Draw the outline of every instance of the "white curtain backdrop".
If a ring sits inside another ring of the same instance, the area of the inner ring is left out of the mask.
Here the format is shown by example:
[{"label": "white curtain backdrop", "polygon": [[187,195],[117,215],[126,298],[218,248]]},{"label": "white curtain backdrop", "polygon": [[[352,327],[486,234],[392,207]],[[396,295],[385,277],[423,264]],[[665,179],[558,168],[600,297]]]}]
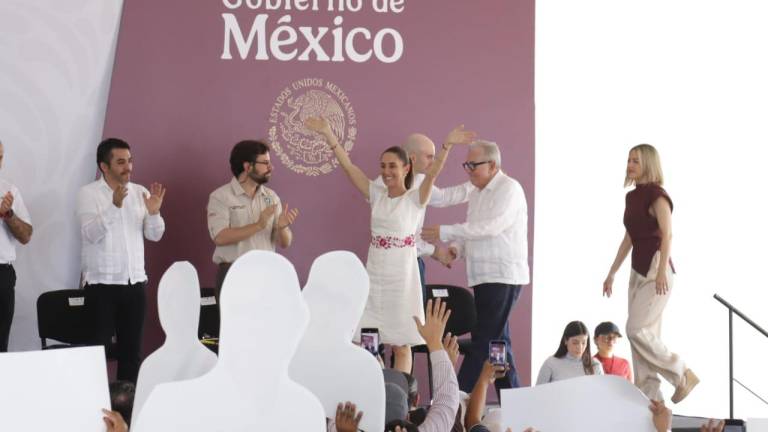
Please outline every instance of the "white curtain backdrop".
[{"label": "white curtain backdrop", "polygon": [[40,349],[36,323],[36,301],[39,294],[45,291],[78,287],[80,258],[79,230],[75,213],[77,190],[96,176],[95,149],[101,138],[123,0],[0,0],[0,140],[4,143],[5,159],[0,175],[17,185],[31,214],[34,231],[32,241],[27,245],[18,248],[16,298],[16,309],[10,340],[10,351]]}]

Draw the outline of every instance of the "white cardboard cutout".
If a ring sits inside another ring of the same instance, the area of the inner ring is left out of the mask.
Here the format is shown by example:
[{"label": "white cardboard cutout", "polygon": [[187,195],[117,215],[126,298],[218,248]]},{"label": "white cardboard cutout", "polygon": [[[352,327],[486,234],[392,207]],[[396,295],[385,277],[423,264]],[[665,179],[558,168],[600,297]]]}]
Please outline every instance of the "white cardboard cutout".
[{"label": "white cardboard cutout", "polygon": [[165,272],[160,281],[158,291],[158,310],[160,322],[166,337],[164,344],[143,361],[138,377],[133,412],[133,417],[137,418],[142,406],[153,389],[159,384],[196,378],[210,371],[216,363],[217,359],[216,355],[200,343],[197,332],[200,312],[200,291],[198,275],[194,267],[188,262],[176,262]]},{"label": "white cardboard cutout", "polygon": [[547,432],[570,432],[574,431],[609,432],[655,432],[649,407],[650,401],[632,384],[624,378],[611,375],[599,375],[579,377],[531,387],[501,390],[501,404],[504,427],[511,427],[513,431],[523,430],[528,427]]},{"label": "white cardboard cutout", "polygon": [[334,418],[338,403],[348,401],[355,403],[358,409],[364,412],[359,428],[366,431],[383,431],[385,422],[385,400],[384,381],[381,366],[370,353],[351,342],[364,309],[369,290],[369,278],[364,266],[353,253],[345,251],[333,251],[320,256],[313,262],[303,296],[309,308],[312,319],[293,360],[290,369],[290,376],[314,393],[320,400],[328,418]]},{"label": "white cardboard cutout", "polygon": [[102,346],[7,353],[0,354],[0,406],[4,407],[0,420],[0,431],[62,431],[101,432],[105,430],[101,408],[110,409],[105,353]]},{"label": "white cardboard cutout", "polygon": [[132,432],[181,431],[189,432],[232,431],[291,431],[324,432],[325,420],[321,404],[308,390],[291,380],[288,375],[289,364],[309,321],[309,313],[301,295],[295,270],[289,261],[275,253],[263,251],[251,251],[240,257],[231,267],[224,282],[220,302],[221,316],[219,360],[210,372],[196,379],[158,385],[146,401]]}]

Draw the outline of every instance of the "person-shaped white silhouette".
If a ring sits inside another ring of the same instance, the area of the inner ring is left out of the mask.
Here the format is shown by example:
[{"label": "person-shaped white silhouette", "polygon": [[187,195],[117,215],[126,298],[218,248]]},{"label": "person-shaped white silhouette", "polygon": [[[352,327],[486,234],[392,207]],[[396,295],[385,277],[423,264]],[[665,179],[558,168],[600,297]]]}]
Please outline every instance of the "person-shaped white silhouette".
[{"label": "person-shaped white silhouette", "polygon": [[243,255],[232,265],[225,279],[220,301],[221,313],[219,360],[210,372],[196,379],[159,385],[146,401],[132,432],[175,430],[188,432],[221,431],[297,431],[320,432],[325,431],[325,420],[322,405],[312,393],[289,378],[288,367],[309,321],[309,312],[301,296],[298,280],[294,268],[287,259],[272,252],[254,250]]}]

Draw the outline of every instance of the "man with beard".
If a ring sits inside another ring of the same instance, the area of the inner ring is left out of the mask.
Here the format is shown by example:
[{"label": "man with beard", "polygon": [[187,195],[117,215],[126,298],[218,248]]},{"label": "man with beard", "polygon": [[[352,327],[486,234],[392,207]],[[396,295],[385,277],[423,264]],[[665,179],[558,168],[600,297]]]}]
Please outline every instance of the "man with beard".
[{"label": "man with beard", "polygon": [[244,140],[235,145],[230,154],[230,166],[233,176],[230,182],[220,187],[210,194],[207,211],[209,233],[216,246],[212,259],[219,267],[217,275],[216,296],[218,300],[225,275],[233,262],[242,255],[251,250],[263,250],[274,251],[276,244],[285,249],[292,243],[292,233],[290,227],[298,215],[297,209],[282,205],[280,199],[275,192],[265,186],[272,174],[272,166],[268,146],[262,142],[251,140]]},{"label": "man with beard", "polygon": [[146,301],[145,291],[147,280],[144,263],[144,238],[151,241],[159,241],[163,236],[165,224],[160,212],[166,189],[159,183],[152,184],[149,191],[142,186],[130,182],[133,161],[129,145],[124,141],[112,137],[101,142],[97,149],[97,165],[102,174],[100,179],[81,187],[78,197],[77,212],[80,222],[82,246],[82,277],[85,284],[85,290],[97,321],[97,336],[106,349],[110,346],[113,333],[117,335],[117,379],[135,382],[139,371]]}]

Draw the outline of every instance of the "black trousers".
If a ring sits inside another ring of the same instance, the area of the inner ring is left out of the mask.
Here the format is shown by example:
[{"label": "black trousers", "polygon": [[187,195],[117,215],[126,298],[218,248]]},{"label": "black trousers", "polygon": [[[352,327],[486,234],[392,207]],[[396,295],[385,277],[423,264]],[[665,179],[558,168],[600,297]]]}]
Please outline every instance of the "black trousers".
[{"label": "black trousers", "polygon": [[458,375],[459,388],[466,392],[471,392],[480,374],[484,362],[488,359],[489,341],[494,340],[503,340],[506,345],[506,360],[511,368],[506,375],[495,380],[495,386],[497,391],[504,388],[514,388],[519,387],[519,380],[513,354],[511,349],[510,332],[508,321],[510,312],[518,300],[522,286],[499,283],[484,283],[473,287],[476,312],[478,320],[476,328],[472,332],[472,342],[469,355],[465,357]]},{"label": "black trousers", "polygon": [[15,292],[16,274],[12,264],[0,264],[0,352],[7,352],[8,348],[10,330],[14,314],[15,302]]},{"label": "black trousers", "polygon": [[132,284],[122,285],[94,284],[85,286],[86,294],[97,325],[96,335],[100,344],[104,345],[105,350],[109,349],[113,335],[117,336],[116,355],[118,363],[117,374],[117,379],[136,382],[141,362],[140,354],[142,346],[144,321],[146,312],[146,282]]}]

